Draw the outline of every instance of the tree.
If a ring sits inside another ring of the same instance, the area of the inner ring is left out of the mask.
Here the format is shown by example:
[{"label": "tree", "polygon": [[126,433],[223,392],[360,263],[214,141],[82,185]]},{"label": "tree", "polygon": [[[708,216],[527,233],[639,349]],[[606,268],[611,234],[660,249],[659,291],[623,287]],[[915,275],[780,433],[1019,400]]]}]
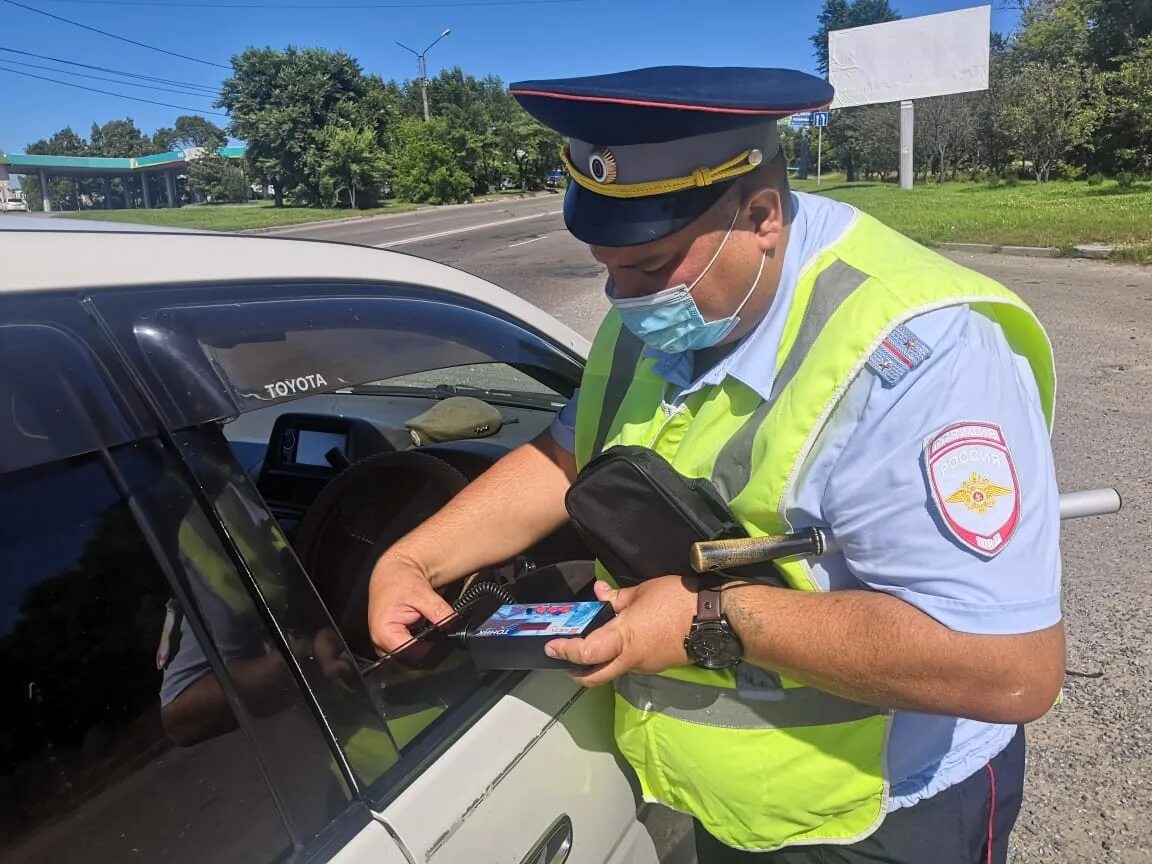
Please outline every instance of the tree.
[{"label": "tree", "polygon": [[1111,71],[1117,70],[1124,65],[1126,60],[1152,33],[1152,3],[1147,0],[1091,0],[1089,25],[1087,35],[1087,48],[1090,60],[1102,70]]},{"label": "tree", "polygon": [[835,119],[828,128],[825,142],[828,147],[829,159],[842,167],[848,182],[855,182],[862,172],[866,177],[877,175],[882,178],[899,166],[899,123],[897,106],[893,104],[863,106],[835,112]]},{"label": "tree", "polygon": [[1093,167],[1100,170],[1152,172],[1152,36],[1144,38],[1116,70],[1103,73],[1100,78],[1100,97],[1094,100],[1097,121],[1093,136]]},{"label": "tree", "polygon": [[370,86],[354,58],[342,52],[290,47],[284,51],[252,48],[232,58],[233,74],[223,83],[217,105],[226,109],[231,117],[230,134],[247,142],[248,157],[257,175],[265,177],[275,185],[276,206],[282,206],[285,190],[289,190],[305,204],[317,204],[322,198],[318,169],[321,158],[317,133],[342,112],[354,111],[354,104],[365,96]]},{"label": "tree", "polygon": [[827,76],[829,69],[829,42],[828,33],[831,31],[898,20],[901,16],[891,8],[889,0],[825,0],[823,8],[818,16],[818,31],[809,39],[814,47],[818,70],[822,76]]},{"label": "tree", "polygon": [[1085,95],[1074,126],[1091,130],[1069,149],[1065,158],[1094,172],[1148,170],[1148,137],[1141,122],[1143,107],[1140,66],[1146,62],[1139,51],[1143,41],[1152,36],[1152,2],[1148,0],[1028,0],[1022,3],[1021,26],[1015,40],[1014,61],[1039,63],[1052,67],[1073,67],[1081,73]]},{"label": "tree", "polygon": [[959,157],[966,149],[969,139],[973,138],[977,105],[970,94],[953,94],[918,101],[916,107],[917,142],[924,144],[931,160],[935,163],[938,182],[944,183],[950,162],[954,167]]},{"label": "tree", "polygon": [[1028,61],[1015,67],[1007,81],[1009,94],[1003,122],[1031,168],[1037,182],[1047,182],[1053,167],[1075,146],[1087,141],[1091,133],[1090,118],[1082,111],[1087,84],[1083,71],[1071,65],[1050,66]]},{"label": "tree", "polygon": [[1021,9],[1020,28],[1015,38],[1014,59],[1018,62],[1031,62],[1051,65],[1065,63],[1081,66],[1087,62],[1088,44],[1088,23],[1091,17],[1091,9],[1098,0],[1029,0]]},{"label": "tree", "polygon": [[393,144],[392,135],[395,125],[404,117],[403,98],[400,88],[394,81],[385,81],[378,76],[367,76],[365,80],[365,93],[357,101],[340,103],[335,114],[349,126],[371,128],[374,132],[377,140],[386,152],[392,149]]},{"label": "tree", "polygon": [[202,148],[210,150],[214,150],[227,144],[227,136],[224,130],[202,116],[194,115],[182,115],[176,119],[174,126],[174,142],[182,148]]},{"label": "tree", "polygon": [[978,170],[985,167],[1000,175],[1012,160],[1013,140],[1002,121],[1006,114],[1011,85],[1012,63],[1011,50],[1007,42],[994,34],[991,47],[989,69],[989,90],[968,94],[973,103],[972,133],[967,143],[969,167],[974,179]]},{"label": "tree", "polygon": [[177,149],[177,134],[175,129],[171,127],[160,127],[153,133],[152,140],[153,149],[157,152],[169,152]]},{"label": "tree", "polygon": [[148,155],[154,152],[153,141],[141,132],[129,116],[122,120],[114,120],[101,125],[93,123],[90,135],[90,155],[117,158],[128,158]]},{"label": "tree", "polygon": [[[50,178],[48,190],[41,190],[38,176],[26,175],[22,178],[21,185],[27,205],[31,210],[42,211],[44,191],[48,192],[56,207],[62,209],[80,209],[80,196],[93,190],[90,181],[77,182],[70,179],[60,178]],[[88,142],[69,127],[65,127],[46,139],[42,139],[30,144],[25,148],[25,152],[31,155],[87,156],[91,154]]]},{"label": "tree", "polygon": [[859,138],[859,165],[866,179],[877,179],[883,181],[888,175],[899,170],[899,112],[896,103],[861,107],[855,110],[858,116],[857,130]]},{"label": "tree", "polygon": [[459,203],[471,200],[473,180],[461,167],[455,155],[446,143],[447,131],[442,118],[432,117],[427,123],[413,118],[402,120],[397,131],[398,149],[394,157],[396,194],[404,200],[434,204]]},{"label": "tree", "polygon": [[208,153],[190,162],[187,175],[187,186],[188,190],[209,203],[237,203],[248,199],[248,190],[243,171],[230,160],[213,153]]},{"label": "tree", "polygon": [[322,188],[337,201],[342,193],[347,193],[349,207],[357,209],[357,197],[359,192],[367,192],[372,199],[382,198],[381,189],[386,177],[386,167],[384,153],[371,129],[366,128],[354,129],[336,126],[328,126],[323,129],[320,136],[324,151],[319,167]]}]

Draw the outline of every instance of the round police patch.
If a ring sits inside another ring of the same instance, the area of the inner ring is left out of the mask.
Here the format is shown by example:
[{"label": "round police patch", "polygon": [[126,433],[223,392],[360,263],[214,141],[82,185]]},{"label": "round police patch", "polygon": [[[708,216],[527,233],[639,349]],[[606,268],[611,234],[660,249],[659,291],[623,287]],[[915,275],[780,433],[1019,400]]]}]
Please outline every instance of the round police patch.
[{"label": "round police patch", "polygon": [[980,421],[966,421],[947,426],[928,438],[924,447],[925,464],[932,496],[945,530],[964,546],[985,557],[993,557],[1005,547],[1017,529],[1020,518],[1019,484],[1012,458],[1002,430],[998,425]]}]

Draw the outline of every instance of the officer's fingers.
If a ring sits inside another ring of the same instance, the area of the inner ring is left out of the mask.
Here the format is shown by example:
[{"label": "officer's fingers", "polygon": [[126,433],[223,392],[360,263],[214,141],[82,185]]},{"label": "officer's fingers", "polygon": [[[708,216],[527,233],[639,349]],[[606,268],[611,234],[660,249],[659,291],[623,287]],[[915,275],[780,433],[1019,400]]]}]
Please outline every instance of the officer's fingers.
[{"label": "officer's fingers", "polygon": [[610,662],[593,667],[587,670],[577,670],[570,673],[574,681],[587,688],[596,687],[613,681],[629,671],[629,664],[623,659],[618,657]]},{"label": "officer's fingers", "polygon": [[371,628],[371,636],[373,643],[379,651],[386,655],[392,655],[402,646],[412,640],[412,635],[407,626],[398,622],[385,622]]},{"label": "officer's fingers", "polygon": [[584,666],[593,666],[609,662],[619,656],[623,648],[623,640],[618,628],[612,626],[612,622],[584,638],[563,638],[550,641],[544,648],[548,656]]},{"label": "officer's fingers", "polygon": [[450,604],[425,583],[427,590],[420,590],[416,596],[406,599],[410,606],[418,611],[424,618],[433,623],[438,623],[451,618],[457,614]]},{"label": "officer's fingers", "polygon": [[630,588],[620,589],[614,588],[606,582],[599,580],[594,587],[594,593],[598,600],[610,603],[614,611],[618,613],[628,606],[635,595],[635,589]]}]

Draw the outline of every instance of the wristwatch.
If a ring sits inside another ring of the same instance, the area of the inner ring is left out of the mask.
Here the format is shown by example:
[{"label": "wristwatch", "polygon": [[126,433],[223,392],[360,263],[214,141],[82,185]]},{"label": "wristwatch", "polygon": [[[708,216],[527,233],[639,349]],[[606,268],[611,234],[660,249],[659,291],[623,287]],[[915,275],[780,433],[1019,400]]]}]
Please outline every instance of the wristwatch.
[{"label": "wristwatch", "polygon": [[732,668],[740,662],[743,656],[743,645],[721,609],[721,591],[716,586],[706,586],[699,589],[696,615],[693,620],[690,631],[684,641],[685,650],[694,664],[706,669],[723,669]]}]

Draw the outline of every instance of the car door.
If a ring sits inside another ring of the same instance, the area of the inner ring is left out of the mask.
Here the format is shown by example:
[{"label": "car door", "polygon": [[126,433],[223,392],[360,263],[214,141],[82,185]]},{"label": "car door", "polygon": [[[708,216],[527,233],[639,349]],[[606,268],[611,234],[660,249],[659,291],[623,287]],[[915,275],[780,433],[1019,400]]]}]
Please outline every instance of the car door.
[{"label": "car door", "polygon": [[[184,293],[178,286],[103,293],[95,305],[151,393],[197,483],[215,490],[214,514],[233,543],[232,553],[255,585],[276,627],[302,621],[341,632],[318,596],[297,592],[293,603],[277,602],[278,583],[307,579],[284,528],[226,436],[226,425],[255,411],[275,414],[400,372],[419,372],[434,362],[449,366],[495,362],[534,370],[542,379],[576,386],[580,365],[570,348],[470,293],[367,282],[201,286]],[[611,689],[584,690],[563,673],[477,673],[458,657],[431,671],[420,711],[387,701],[397,682],[378,687],[372,679],[342,690],[324,675],[315,656],[294,658],[298,673],[324,714],[339,718],[330,728],[355,792],[413,862],[647,862],[661,859],[631,777],[613,747]]]},{"label": "car door", "polygon": [[[131,386],[117,355],[76,297],[10,295],[0,298],[0,558],[0,851],[3,861],[111,864],[128,860],[273,864],[319,861],[403,863],[397,843],[344,781],[334,751],[249,596],[231,559],[144,399]],[[212,569],[216,586],[230,597],[230,614],[214,614],[204,575]]]}]

